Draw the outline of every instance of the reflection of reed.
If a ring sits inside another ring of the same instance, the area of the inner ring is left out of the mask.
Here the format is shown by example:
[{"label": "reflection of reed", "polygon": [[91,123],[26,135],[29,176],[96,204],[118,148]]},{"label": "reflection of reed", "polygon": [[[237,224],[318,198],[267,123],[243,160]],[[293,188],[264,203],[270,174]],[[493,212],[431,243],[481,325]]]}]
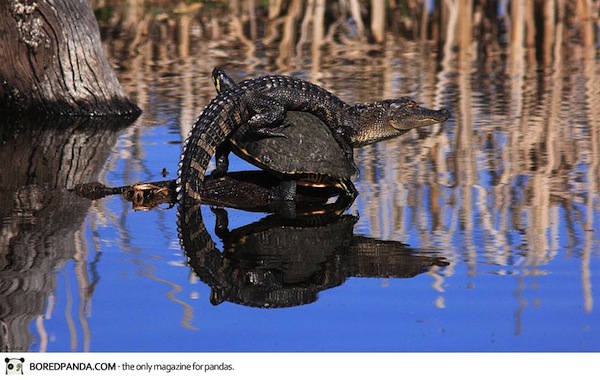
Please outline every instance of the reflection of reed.
[{"label": "reflection of reed", "polygon": [[160,277],[154,273],[154,268],[149,265],[145,265],[143,272],[145,276],[154,281],[168,285],[171,288],[166,294],[167,299],[181,306],[183,310],[183,314],[180,324],[185,328],[189,330],[196,330],[197,328],[192,324],[194,317],[194,308],[188,303],[178,298],[177,299],[177,294],[181,292],[183,288],[182,286],[167,279]]},{"label": "reflection of reed", "polygon": [[585,122],[589,127],[589,151],[590,157],[588,167],[585,174],[585,180],[587,187],[585,201],[585,223],[584,227],[585,235],[582,256],[582,280],[585,312],[592,312],[593,304],[590,263],[593,244],[598,241],[594,237],[594,230],[595,210],[600,202],[599,194],[600,178],[600,111],[596,105],[600,103],[600,87],[598,75],[595,44],[596,40],[591,22],[586,22],[583,38],[583,46],[582,53],[585,94],[585,107],[588,112]]},{"label": "reflection of reed", "polygon": [[[1,127],[6,134],[0,150],[0,158],[7,164],[3,167],[2,190],[0,201],[0,217],[3,221],[0,239],[0,321],[4,327],[4,332],[0,338],[0,348],[4,351],[27,351],[34,340],[28,326],[35,318],[40,340],[40,350],[46,350],[48,339],[42,320],[52,315],[56,273],[67,262],[75,257],[81,260],[77,270],[78,278],[78,290],[83,299],[88,299],[88,282],[84,255],[81,251],[79,229],[90,203],[67,191],[76,183],[95,180],[123,121],[111,120],[86,120],[65,118],[51,121],[29,120],[17,120],[5,121]],[[87,304],[82,300],[81,307]]]},{"label": "reflection of reed", "polygon": [[[145,165],[144,156],[148,153],[143,149],[144,145],[142,141],[144,130],[136,128],[131,128],[124,133],[114,152],[104,165],[109,169],[102,172],[101,176],[112,170],[121,164],[124,166],[123,182],[128,183],[135,183],[141,181],[140,177],[149,178],[154,174],[149,171]],[[141,248],[135,246],[135,238],[130,227],[131,208],[129,203],[125,201],[121,203],[120,213],[115,212],[115,208],[109,208],[106,198],[96,201],[90,215],[90,229],[98,235],[98,225],[111,225],[117,229],[119,237],[119,244],[121,252],[138,254],[142,252]],[[139,255],[133,255],[131,261],[144,276],[153,281],[167,285],[171,288],[165,295],[167,299],[183,307],[183,315],[180,323],[184,328],[192,330],[197,329],[192,325],[194,311],[191,305],[176,296],[184,288],[175,282],[157,275],[154,266],[149,263],[150,258]],[[155,123],[157,118],[154,110],[150,110],[149,115],[145,114],[138,120],[142,126],[148,117],[148,123]],[[170,227],[163,223],[163,215],[159,211],[158,215],[157,230],[162,231],[169,231]],[[180,84],[185,90],[190,89],[185,80]],[[188,97],[182,103],[188,106]],[[183,61],[182,65],[187,66],[188,62]]]}]

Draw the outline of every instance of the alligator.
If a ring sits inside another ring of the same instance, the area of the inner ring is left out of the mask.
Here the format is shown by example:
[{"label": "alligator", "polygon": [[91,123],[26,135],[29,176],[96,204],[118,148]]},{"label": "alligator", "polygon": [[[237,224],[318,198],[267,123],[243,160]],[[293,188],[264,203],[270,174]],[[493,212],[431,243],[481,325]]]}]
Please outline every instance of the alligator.
[{"label": "alligator", "polygon": [[[346,195],[352,197],[357,194],[350,178],[356,173],[356,166],[336,140],[335,135],[320,118],[307,112],[290,111],[286,113],[285,125],[272,128],[272,132],[286,138],[257,138],[247,124],[234,131],[227,141],[217,148],[216,155],[217,167],[213,174],[222,175],[228,171],[228,155],[231,150],[245,160],[270,172],[282,180],[274,190],[273,195],[274,199],[295,200],[297,185],[322,188],[327,187],[336,187],[342,189]],[[410,98],[405,97],[373,103],[358,104],[352,107],[345,105],[346,112],[329,113],[339,120],[345,119],[347,124],[356,123],[352,128],[344,126],[338,128],[346,142],[353,148],[402,135],[412,129],[445,121],[449,116],[448,110],[432,110],[420,107]],[[213,81],[218,92],[239,87],[223,70],[217,68],[213,72]],[[256,88],[252,79],[243,82],[247,88]]]},{"label": "alligator", "polygon": [[[268,75],[260,78],[243,81],[239,85],[222,92],[211,101],[196,121],[185,142],[179,165],[177,183],[178,200],[200,202],[200,189],[211,157],[215,154],[217,149],[237,128],[246,123],[259,133],[268,136],[280,137],[279,133],[271,133],[269,129],[281,124],[285,119],[286,111],[304,111],[314,114],[322,120],[334,131],[334,135],[347,156],[353,164],[351,140],[349,136],[364,136],[360,131],[369,123],[378,124],[378,120],[373,120],[371,110],[381,108],[382,104],[389,105],[393,100],[354,106],[350,106],[328,91],[310,82],[289,76],[275,75]],[[366,144],[381,139],[365,136],[358,144]],[[222,70],[218,67],[213,70],[213,78],[219,78]],[[406,108],[409,115],[411,108],[421,114],[422,110],[415,102],[415,107]],[[448,110],[440,110],[444,114],[443,121],[451,115]],[[432,124],[428,117],[426,126]],[[401,125],[406,124],[401,120],[397,120]],[[408,129],[414,128],[409,124]],[[219,91],[219,84],[215,83]]]}]

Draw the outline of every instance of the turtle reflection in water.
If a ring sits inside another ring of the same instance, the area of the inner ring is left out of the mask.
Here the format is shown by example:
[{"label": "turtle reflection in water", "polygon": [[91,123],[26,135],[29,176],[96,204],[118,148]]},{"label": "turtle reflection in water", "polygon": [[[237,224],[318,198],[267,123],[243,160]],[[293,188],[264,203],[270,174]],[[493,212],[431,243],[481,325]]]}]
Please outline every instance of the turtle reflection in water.
[{"label": "turtle reflection in water", "polygon": [[402,243],[353,235],[353,229],[358,217],[350,215],[341,215],[343,210],[329,210],[317,216],[300,217],[293,220],[283,218],[278,215],[270,215],[257,222],[229,231],[227,227],[227,212],[223,209],[217,209],[217,235],[223,239],[224,252],[219,252],[201,221],[199,212],[188,211],[186,217],[179,220],[181,244],[185,251],[190,265],[200,279],[211,287],[211,303],[216,305],[225,301],[253,307],[271,308],[296,306],[315,302],[319,292],[340,285],[349,277],[375,277],[410,278],[434,268],[449,265],[444,257],[436,257],[434,252],[410,248]]}]

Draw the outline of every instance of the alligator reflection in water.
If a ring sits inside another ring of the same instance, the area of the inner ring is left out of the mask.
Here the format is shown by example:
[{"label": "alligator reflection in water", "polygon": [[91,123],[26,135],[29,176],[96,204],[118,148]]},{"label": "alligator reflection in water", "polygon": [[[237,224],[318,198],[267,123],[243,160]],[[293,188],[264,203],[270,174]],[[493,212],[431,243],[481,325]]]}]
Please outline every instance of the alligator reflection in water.
[{"label": "alligator reflection in water", "polygon": [[247,306],[269,308],[299,306],[317,301],[318,292],[341,285],[349,277],[380,277],[409,278],[448,264],[445,258],[436,256],[434,252],[411,248],[402,243],[354,235],[353,230],[359,217],[342,213],[349,206],[338,200],[337,204],[329,205],[319,212],[304,215],[298,211],[296,219],[289,219],[277,214],[269,215],[257,222],[229,231],[227,227],[227,211],[223,209],[213,209],[217,216],[216,233],[223,241],[223,252],[219,251],[203,224],[199,207],[188,209],[180,205],[179,214],[179,231],[181,244],[196,275],[211,287],[211,303],[216,305],[226,301]]}]

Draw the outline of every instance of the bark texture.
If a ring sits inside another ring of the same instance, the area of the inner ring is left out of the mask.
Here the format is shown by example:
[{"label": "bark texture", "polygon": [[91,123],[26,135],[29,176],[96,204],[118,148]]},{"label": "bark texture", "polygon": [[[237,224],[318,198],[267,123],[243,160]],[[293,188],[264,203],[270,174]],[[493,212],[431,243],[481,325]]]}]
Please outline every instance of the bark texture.
[{"label": "bark texture", "polygon": [[54,115],[138,115],[140,111],[123,90],[104,55],[101,43],[97,21],[87,0],[2,0],[0,4],[0,50],[2,57],[0,61],[0,111],[7,113]]}]

